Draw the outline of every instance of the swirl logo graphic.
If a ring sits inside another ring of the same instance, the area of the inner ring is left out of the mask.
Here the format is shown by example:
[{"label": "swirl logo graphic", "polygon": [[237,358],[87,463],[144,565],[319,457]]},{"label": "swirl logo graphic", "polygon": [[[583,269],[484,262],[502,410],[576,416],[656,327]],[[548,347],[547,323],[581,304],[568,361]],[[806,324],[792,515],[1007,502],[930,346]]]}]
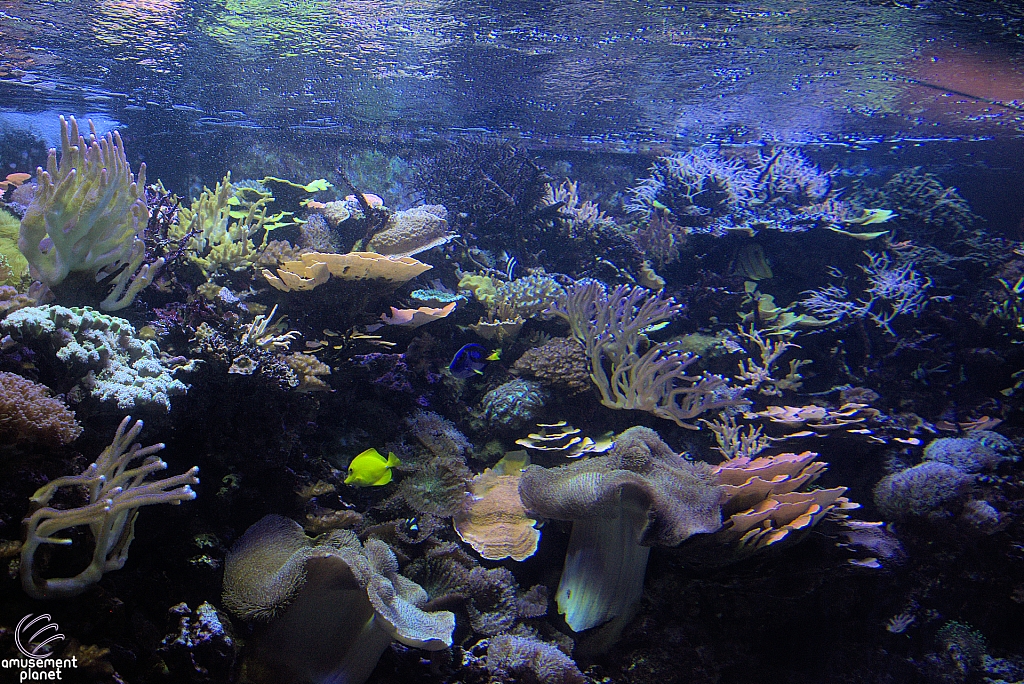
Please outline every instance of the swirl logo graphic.
[{"label": "swirl logo graphic", "polygon": [[28,614],[19,621],[15,634],[15,642],[18,649],[25,657],[36,659],[45,659],[52,656],[52,651],[48,648],[51,643],[64,640],[65,636],[59,632],[59,626],[54,622],[50,622],[51,618],[50,614],[42,614],[35,618],[32,614]]}]

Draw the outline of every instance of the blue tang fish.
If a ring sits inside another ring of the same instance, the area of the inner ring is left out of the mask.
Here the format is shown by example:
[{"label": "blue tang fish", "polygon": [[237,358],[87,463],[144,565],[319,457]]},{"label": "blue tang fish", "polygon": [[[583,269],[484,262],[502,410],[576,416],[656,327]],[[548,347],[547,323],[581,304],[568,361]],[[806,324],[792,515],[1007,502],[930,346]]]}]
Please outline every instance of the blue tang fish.
[{"label": "blue tang fish", "polygon": [[500,359],[500,349],[488,354],[486,349],[481,344],[470,343],[463,346],[454,356],[449,366],[451,374],[460,379],[468,379],[475,374],[480,375],[488,362]]}]

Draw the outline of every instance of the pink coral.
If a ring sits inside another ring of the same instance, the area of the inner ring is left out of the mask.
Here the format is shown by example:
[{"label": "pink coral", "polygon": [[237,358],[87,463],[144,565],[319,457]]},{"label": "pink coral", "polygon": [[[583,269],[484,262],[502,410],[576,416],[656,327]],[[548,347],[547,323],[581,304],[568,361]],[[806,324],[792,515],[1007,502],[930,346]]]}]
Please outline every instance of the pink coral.
[{"label": "pink coral", "polygon": [[0,440],[11,442],[29,441],[50,445],[66,444],[77,438],[82,430],[73,413],[62,402],[49,396],[49,390],[44,386],[10,372],[0,372]]}]

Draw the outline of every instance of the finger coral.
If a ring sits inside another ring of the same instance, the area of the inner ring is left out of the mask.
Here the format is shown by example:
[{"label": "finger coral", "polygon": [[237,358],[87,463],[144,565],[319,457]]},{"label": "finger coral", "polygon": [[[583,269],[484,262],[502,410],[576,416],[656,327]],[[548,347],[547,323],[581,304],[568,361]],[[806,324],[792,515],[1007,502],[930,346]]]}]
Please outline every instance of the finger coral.
[{"label": "finger coral", "polygon": [[45,386],[9,372],[0,372],[0,440],[7,442],[32,442],[48,445],[66,444],[75,440],[81,433],[82,429],[72,412],[59,400],[51,397]]},{"label": "finger coral", "polygon": [[92,133],[88,142],[80,134],[74,116],[68,121],[61,116],[61,153],[58,165],[56,149],[50,149],[46,170],[37,169],[38,189],[22,220],[19,247],[39,279],[51,286],[59,284],[72,272],[86,272],[100,277],[115,274],[113,290],[101,304],[103,310],[116,310],[128,306],[138,292],[149,284],[163,265],[163,258],[146,265],[144,233],[149,217],[145,194],[145,164],[141,165],[137,180],[133,175],[119,134],[115,132],[101,137],[90,123]]},{"label": "finger coral", "polygon": [[[143,448],[133,442],[143,427],[142,420],[129,427],[131,417],[125,417],[119,426],[112,442],[82,474],[56,478],[36,491],[30,499],[34,510],[26,521],[26,538],[21,551],[20,577],[24,592],[37,599],[77,596],[98,582],[104,573],[123,568],[133,538],[135,521],[141,507],[161,503],[177,504],[196,498],[192,486],[199,484],[197,466],[180,475],[157,480],[146,480],[150,475],[166,469],[167,463],[152,455],[164,449],[163,443]],[[93,552],[90,564],[79,574],[66,578],[42,578],[36,556],[40,546],[49,544],[66,545],[72,541],[53,535],[80,526],[88,526],[93,538]],[[57,509],[48,505],[62,488],[81,487],[88,491],[88,503],[78,508]],[[130,462],[142,458],[142,464],[129,468]]]},{"label": "finger coral", "polygon": [[651,344],[644,332],[652,325],[669,320],[682,310],[674,300],[640,287],[620,286],[611,291],[598,280],[577,281],[565,296],[553,302],[549,311],[569,323],[573,338],[584,346],[590,366],[590,377],[600,392],[602,404],[610,408],[642,410],[675,422],[680,426],[694,428],[687,421],[709,411],[742,404],[743,400],[732,391],[723,377],[711,374],[689,375],[686,370],[697,360],[696,356],[684,350],[681,342]]}]

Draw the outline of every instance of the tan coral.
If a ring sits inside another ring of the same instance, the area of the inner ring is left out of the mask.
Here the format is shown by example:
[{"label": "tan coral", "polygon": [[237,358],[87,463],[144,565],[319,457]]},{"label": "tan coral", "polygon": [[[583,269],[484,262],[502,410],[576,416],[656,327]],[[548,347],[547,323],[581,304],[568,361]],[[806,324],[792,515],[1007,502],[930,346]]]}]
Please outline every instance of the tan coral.
[{"label": "tan coral", "polygon": [[332,228],[336,228],[342,223],[348,220],[353,215],[347,201],[332,201],[326,203],[320,210],[320,211]]},{"label": "tan coral", "polygon": [[300,260],[286,262],[279,267],[276,275],[265,268],[262,273],[271,285],[282,291],[311,290],[327,281],[331,275],[346,280],[382,280],[396,284],[404,283],[433,267],[410,257],[396,257],[367,252],[353,252],[342,254],[308,252],[301,255]]},{"label": "tan coral", "polygon": [[744,413],[744,417],[750,419],[762,418],[787,428],[799,430],[811,430],[815,433],[824,433],[840,430],[846,430],[852,427],[863,427],[866,423],[879,415],[879,411],[864,404],[848,403],[837,409],[813,405],[800,407],[782,406],[768,406],[764,411]]},{"label": "tan coral", "polygon": [[722,511],[726,519],[721,529],[713,535],[716,543],[732,545],[734,557],[741,557],[758,550],[781,542],[794,543],[831,511],[852,509],[859,506],[842,496],[847,488],[840,487],[802,492],[796,491],[817,479],[826,470],[827,464],[814,460],[818,454],[809,451],[799,454],[787,453],[769,457],[729,459],[715,468],[723,493]]},{"label": "tan coral", "polygon": [[516,444],[532,449],[542,451],[563,451],[568,458],[577,458],[589,453],[602,453],[611,449],[615,445],[614,434],[610,432],[603,435],[596,441],[587,436],[582,436],[579,429],[572,426],[563,420],[552,424],[538,424],[539,433],[531,433],[525,438],[516,439]]},{"label": "tan coral", "polygon": [[392,256],[412,256],[449,242],[458,236],[450,231],[446,220],[447,210],[441,205],[425,205],[407,210],[397,212],[391,216],[386,227],[381,231],[373,236],[367,244],[367,248],[371,251]]},{"label": "tan coral", "polygon": [[788,453],[753,459],[742,457],[727,460],[713,469],[723,492],[723,512],[729,514],[749,508],[772,495],[788,493],[812,482],[826,470],[826,464],[815,460],[816,453],[808,451],[799,454]]},{"label": "tan coral", "polygon": [[331,368],[316,357],[310,354],[300,353],[294,353],[285,357],[285,362],[294,371],[300,380],[296,391],[302,392],[325,391],[331,391],[330,386],[319,377],[331,374]]},{"label": "tan coral", "polygon": [[487,340],[502,343],[506,340],[510,340],[516,337],[521,329],[525,322],[522,318],[517,318],[513,320],[487,321],[482,319],[475,324],[473,324],[467,327],[481,337]]},{"label": "tan coral", "polygon": [[463,511],[454,516],[453,525],[460,538],[487,560],[500,560],[506,558],[521,562],[536,552],[541,532],[535,528],[536,520],[528,517],[519,495],[520,471],[503,475],[489,468],[472,480],[472,495]]},{"label": "tan coral", "polygon": [[441,308],[421,307],[414,309],[398,309],[394,307],[390,307],[392,315],[382,314],[381,319],[385,325],[412,329],[446,317],[455,310],[457,302],[453,302]]}]

